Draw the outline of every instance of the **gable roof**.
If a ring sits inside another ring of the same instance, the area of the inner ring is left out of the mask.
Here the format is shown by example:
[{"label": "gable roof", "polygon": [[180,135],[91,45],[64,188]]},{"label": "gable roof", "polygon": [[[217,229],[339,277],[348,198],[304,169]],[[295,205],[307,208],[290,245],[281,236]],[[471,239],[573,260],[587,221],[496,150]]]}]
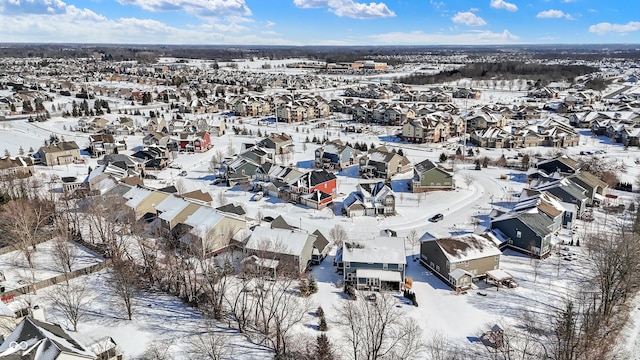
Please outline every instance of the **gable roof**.
[{"label": "gable roof", "polygon": [[54,145],[44,146],[39,149],[44,153],[54,153],[63,151],[74,150],[79,150],[79,148],[75,141],[61,141]]},{"label": "gable roof", "polygon": [[301,255],[304,248],[309,240],[315,240],[315,236],[306,233],[298,231],[259,226],[254,229],[244,248],[255,250],[262,250],[297,256]]},{"label": "gable roof", "polygon": [[316,241],[314,242],[314,246],[317,250],[321,252],[329,245],[329,241],[328,240],[319,230],[315,230],[312,234],[316,236]]},{"label": "gable roof", "polygon": [[230,203],[216,208],[216,210],[237,215],[245,215],[246,213],[243,207],[241,206]]},{"label": "gable roof", "polygon": [[277,217],[271,222],[270,227],[273,229],[280,229],[291,230],[296,229],[296,227],[289,224],[287,222],[283,217],[284,216],[280,215]]},{"label": "gable roof", "polygon": [[[58,325],[37,320],[30,317],[25,317],[22,321],[0,346],[0,358],[12,360],[12,359],[19,360],[25,359],[36,360],[55,360],[62,353],[72,353],[76,356],[88,359],[96,359],[96,355],[84,347],[75,339],[66,332]],[[26,342],[27,347],[25,350],[10,344]]]}]

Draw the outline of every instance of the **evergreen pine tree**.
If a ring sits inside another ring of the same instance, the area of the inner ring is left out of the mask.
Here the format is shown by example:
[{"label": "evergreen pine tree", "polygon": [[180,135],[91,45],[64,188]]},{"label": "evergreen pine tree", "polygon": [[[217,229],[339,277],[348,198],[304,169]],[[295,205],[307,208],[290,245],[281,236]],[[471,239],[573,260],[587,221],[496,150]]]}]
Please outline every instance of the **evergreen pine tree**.
[{"label": "evergreen pine tree", "polygon": [[234,274],[235,270],[233,264],[228,256],[225,260],[224,265],[224,270],[225,274],[229,275]]},{"label": "evergreen pine tree", "polygon": [[444,152],[440,154],[439,161],[441,162],[446,162],[448,158],[446,154]]},{"label": "evergreen pine tree", "polygon": [[319,317],[324,317],[324,311],[322,307],[320,306],[319,306],[316,311],[316,315]]},{"label": "evergreen pine tree", "polygon": [[322,316],[321,318],[320,316],[319,326],[319,330],[324,332],[328,330],[328,328],[326,320],[324,316]]},{"label": "evergreen pine tree", "polygon": [[335,358],[331,345],[328,338],[326,334],[322,334],[317,337],[316,356],[316,360],[334,360]]},{"label": "evergreen pine tree", "polygon": [[10,153],[8,149],[5,149],[4,151],[4,155],[5,157],[9,157],[10,155]]},{"label": "evergreen pine tree", "polygon": [[318,292],[318,285],[316,280],[313,276],[309,276],[308,281],[308,289],[310,294],[314,294]]},{"label": "evergreen pine tree", "polygon": [[25,155],[24,154],[24,150],[22,146],[20,146],[19,149],[18,154],[21,156]]}]

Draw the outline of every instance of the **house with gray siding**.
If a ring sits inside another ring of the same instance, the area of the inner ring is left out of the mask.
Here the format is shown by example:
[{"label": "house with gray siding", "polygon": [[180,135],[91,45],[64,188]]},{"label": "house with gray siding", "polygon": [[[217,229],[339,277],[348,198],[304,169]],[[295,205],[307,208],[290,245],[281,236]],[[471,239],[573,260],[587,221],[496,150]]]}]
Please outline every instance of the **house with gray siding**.
[{"label": "house with gray siding", "polygon": [[315,157],[314,166],[320,169],[337,170],[341,170],[346,167],[355,163],[356,150],[349,146],[345,145],[338,139],[326,143],[315,151]]},{"label": "house with gray siding", "polygon": [[535,190],[542,192],[547,191],[564,202],[576,205],[577,207],[577,215],[578,217],[582,216],[587,206],[589,199],[587,195],[587,190],[575,183],[567,179],[559,179],[561,180],[541,182],[535,181],[530,183],[530,187]]},{"label": "house with gray siding", "polygon": [[506,239],[506,247],[532,256],[538,258],[544,258],[550,255],[551,247],[551,240],[554,224],[553,219],[541,212],[518,212],[503,214],[491,220],[490,228],[499,231]]},{"label": "house with gray siding", "polygon": [[406,261],[405,248],[405,239],[401,237],[387,237],[383,236],[371,239],[345,242],[336,255],[334,264],[337,268],[338,272],[342,271],[344,282],[353,286],[360,290],[383,290],[400,291],[403,287],[405,276]]}]

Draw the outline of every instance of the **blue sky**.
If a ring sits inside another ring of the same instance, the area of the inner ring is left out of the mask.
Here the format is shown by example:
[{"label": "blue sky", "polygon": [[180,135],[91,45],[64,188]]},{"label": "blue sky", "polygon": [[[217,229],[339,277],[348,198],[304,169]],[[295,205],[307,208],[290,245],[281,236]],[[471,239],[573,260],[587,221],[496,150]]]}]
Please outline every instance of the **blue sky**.
[{"label": "blue sky", "polygon": [[507,0],[383,0],[376,1],[348,0],[0,0],[0,42],[136,43],[141,44],[200,44],[281,45],[422,45],[539,44],[640,43],[640,0],[541,0],[529,1]]}]

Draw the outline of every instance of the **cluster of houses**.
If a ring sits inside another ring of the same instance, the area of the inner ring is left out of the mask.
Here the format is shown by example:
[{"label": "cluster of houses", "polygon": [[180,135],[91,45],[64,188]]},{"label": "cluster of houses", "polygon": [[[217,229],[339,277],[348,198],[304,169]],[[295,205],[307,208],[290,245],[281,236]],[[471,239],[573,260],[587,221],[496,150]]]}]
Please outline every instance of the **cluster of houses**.
[{"label": "cluster of houses", "polygon": [[577,219],[584,217],[588,207],[597,206],[606,200],[608,185],[597,177],[586,171],[580,171],[579,164],[574,160],[565,156],[561,156],[551,159],[542,161],[529,171],[529,183],[528,188],[524,189],[513,207],[494,209],[491,214],[490,228],[495,232],[501,235],[503,241],[501,246],[525,253],[538,258],[544,258],[550,256],[552,249],[552,237],[562,228],[572,229]]},{"label": "cluster of houses", "polygon": [[616,143],[620,143],[626,146],[640,146],[640,113],[627,109],[623,109],[619,111],[592,111],[572,114],[570,118],[571,124],[578,127],[590,129],[592,134],[598,136],[606,136]]}]

